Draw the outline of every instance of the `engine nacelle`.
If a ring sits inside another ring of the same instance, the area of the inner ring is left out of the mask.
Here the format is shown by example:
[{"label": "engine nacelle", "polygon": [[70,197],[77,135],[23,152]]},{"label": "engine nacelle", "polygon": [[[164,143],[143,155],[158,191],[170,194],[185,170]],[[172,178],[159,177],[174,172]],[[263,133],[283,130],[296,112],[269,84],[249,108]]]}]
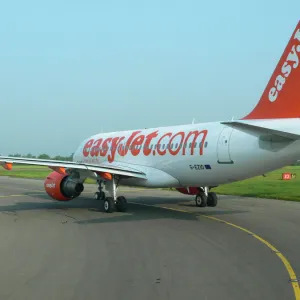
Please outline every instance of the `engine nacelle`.
[{"label": "engine nacelle", "polygon": [[82,183],[76,182],[72,180],[69,176],[70,175],[63,175],[57,172],[53,172],[45,179],[44,184],[44,186],[45,190],[50,197],[56,200],[61,201],[68,201],[77,197],[81,194],[84,189],[84,187]]}]

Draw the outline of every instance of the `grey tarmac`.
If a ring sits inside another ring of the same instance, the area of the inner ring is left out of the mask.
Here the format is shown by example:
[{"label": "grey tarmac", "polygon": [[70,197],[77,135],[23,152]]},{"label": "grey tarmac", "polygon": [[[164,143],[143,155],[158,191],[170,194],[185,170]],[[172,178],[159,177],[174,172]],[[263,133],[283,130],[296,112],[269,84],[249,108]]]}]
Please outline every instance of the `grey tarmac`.
[{"label": "grey tarmac", "polygon": [[[63,203],[51,200],[45,193],[42,180],[35,180],[0,177],[0,274],[1,284],[0,299],[41,299],[45,300],[92,299],[139,299],[181,299],[231,299],[296,299],[289,275],[283,263],[273,251],[251,235],[239,229],[205,217],[216,217],[250,230],[275,246],[290,262],[296,274],[300,274],[300,263],[299,254],[300,203],[273,200],[220,196],[219,205],[215,208],[203,208],[195,207],[193,197],[169,191],[122,187],[118,192],[126,197],[129,202],[129,212],[106,214],[101,209],[101,202],[93,199],[93,194],[96,190],[96,185],[85,185],[85,192],[77,199]],[[166,208],[184,210],[190,213],[164,209]]]}]

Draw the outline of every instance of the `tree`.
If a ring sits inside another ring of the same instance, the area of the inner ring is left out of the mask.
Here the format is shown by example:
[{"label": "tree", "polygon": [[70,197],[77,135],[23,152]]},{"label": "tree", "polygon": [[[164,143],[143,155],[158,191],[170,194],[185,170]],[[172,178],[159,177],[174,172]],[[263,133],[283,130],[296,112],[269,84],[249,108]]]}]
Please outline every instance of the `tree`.
[{"label": "tree", "polygon": [[66,156],[56,155],[55,157],[51,158],[48,154],[44,153],[37,156],[35,156],[30,153],[23,155],[18,153],[16,154],[10,154],[7,156],[14,157],[32,158],[45,159],[47,160],[50,159],[62,161],[72,161],[74,153],[70,154],[72,155]]},{"label": "tree", "polygon": [[22,156],[25,158],[36,158],[36,157],[29,153],[29,154]]},{"label": "tree", "polygon": [[38,157],[38,159],[50,159],[50,156],[46,154],[40,154]]},{"label": "tree", "polygon": [[14,157],[21,157],[22,155],[18,153],[16,154],[10,154],[7,156]]}]

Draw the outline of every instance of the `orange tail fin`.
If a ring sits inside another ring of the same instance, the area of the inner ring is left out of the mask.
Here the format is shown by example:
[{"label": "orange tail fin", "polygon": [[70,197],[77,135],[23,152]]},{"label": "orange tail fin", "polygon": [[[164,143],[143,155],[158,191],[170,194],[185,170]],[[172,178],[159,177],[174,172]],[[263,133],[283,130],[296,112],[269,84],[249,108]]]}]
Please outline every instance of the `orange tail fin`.
[{"label": "orange tail fin", "polygon": [[243,119],[264,119],[287,118],[300,118],[300,20],[282,56],[281,57],[279,62],[258,103],[251,113],[244,117]]}]

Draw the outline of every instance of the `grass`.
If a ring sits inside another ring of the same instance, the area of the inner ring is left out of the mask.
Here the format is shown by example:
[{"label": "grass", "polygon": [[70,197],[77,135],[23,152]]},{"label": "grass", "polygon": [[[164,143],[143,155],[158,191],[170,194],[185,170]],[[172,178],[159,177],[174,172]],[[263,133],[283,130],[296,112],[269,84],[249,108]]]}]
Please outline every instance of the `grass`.
[{"label": "grass", "polygon": [[[258,176],[253,178],[241,181],[228,184],[221,185],[213,190],[219,194],[234,195],[252,197],[265,198],[287,200],[296,201],[300,201],[300,166],[289,166],[266,174],[266,177],[262,176]],[[290,180],[282,180],[282,174],[283,172],[295,173],[297,177]]]},{"label": "grass", "polygon": [[8,171],[4,169],[0,169],[0,176],[6,176],[22,178],[26,178],[39,179],[43,178],[43,179],[47,177],[51,171],[50,169],[46,167],[36,166],[25,166],[13,165],[13,169],[10,171]]},{"label": "grass", "polygon": [[[296,201],[300,201],[300,166],[290,166],[266,174],[266,177],[260,176],[245,180],[229,184],[225,184],[213,189],[213,190],[219,194],[235,195],[240,196],[254,197],[287,200]],[[9,171],[0,168],[0,176],[8,176],[21,178],[44,179],[50,174],[51,170],[50,168],[39,166],[34,166],[14,165],[13,170]],[[282,175],[281,174],[285,172],[296,173],[296,178],[286,181],[281,179]],[[86,183],[95,183],[95,180],[87,178]]]},{"label": "grass", "polygon": [[[19,165],[15,164],[14,163],[12,171],[8,171],[4,169],[0,169],[0,176],[7,176],[19,178],[38,179],[45,179],[52,171],[50,168],[42,166],[37,166]],[[88,179],[84,182],[89,183],[95,183],[96,181],[92,179]]]}]

